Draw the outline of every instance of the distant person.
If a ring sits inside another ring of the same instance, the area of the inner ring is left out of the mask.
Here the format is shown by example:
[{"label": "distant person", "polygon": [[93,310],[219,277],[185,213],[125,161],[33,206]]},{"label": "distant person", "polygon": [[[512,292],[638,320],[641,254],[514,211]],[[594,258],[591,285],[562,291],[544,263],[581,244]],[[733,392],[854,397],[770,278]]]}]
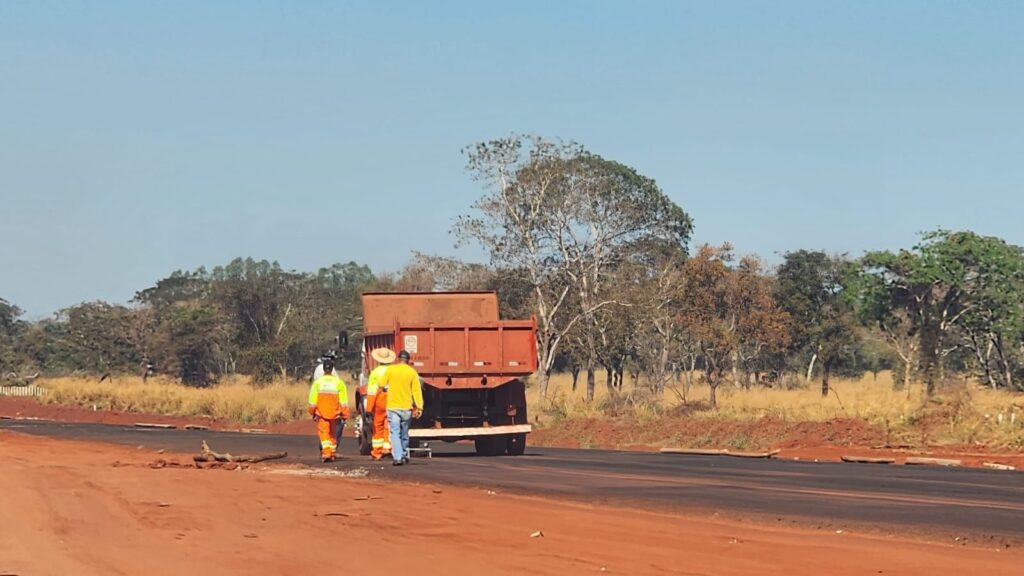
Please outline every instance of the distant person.
[{"label": "distant person", "polygon": [[388,410],[388,386],[381,386],[381,380],[391,364],[395,361],[396,356],[393,350],[381,347],[371,351],[371,358],[379,364],[369,373],[367,384],[366,413],[363,417],[372,421],[371,455],[374,460],[379,460],[392,452],[391,438],[387,414]]},{"label": "distant person", "polygon": [[[325,371],[323,363],[325,359],[330,359],[333,367],[336,363],[337,356],[334,350],[329,350],[322,355],[314,371],[313,380],[315,380],[324,375]],[[331,374],[341,377],[338,375],[333,368],[330,371]]]},{"label": "distant person", "polygon": [[380,380],[380,385],[388,389],[387,408],[387,417],[392,447],[392,466],[400,466],[409,462],[409,431],[412,418],[419,418],[422,414],[423,403],[422,388],[418,373],[410,364],[410,353],[403,349],[398,355],[400,363],[389,366]]},{"label": "distant person", "polygon": [[321,458],[323,462],[333,462],[337,456],[340,432],[349,416],[347,385],[338,376],[334,375],[334,360],[330,358],[324,358],[322,364],[325,373],[314,380],[311,386],[308,399],[308,410],[316,423],[321,450]]},{"label": "distant person", "polygon": [[155,365],[150,361],[144,361],[144,370],[142,378],[144,383],[151,377],[155,375]]}]

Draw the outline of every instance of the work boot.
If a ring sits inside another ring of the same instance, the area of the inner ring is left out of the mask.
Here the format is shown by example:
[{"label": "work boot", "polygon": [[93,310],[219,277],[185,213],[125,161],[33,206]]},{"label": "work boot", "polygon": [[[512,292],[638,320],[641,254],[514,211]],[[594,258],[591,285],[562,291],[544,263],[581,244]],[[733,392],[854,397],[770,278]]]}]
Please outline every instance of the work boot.
[{"label": "work boot", "polygon": [[410,459],[408,456],[404,456],[402,460],[403,464],[407,464],[410,463]]},{"label": "work boot", "polygon": [[402,460],[393,460],[392,465],[395,466],[400,466],[404,465],[405,461],[404,459]]}]

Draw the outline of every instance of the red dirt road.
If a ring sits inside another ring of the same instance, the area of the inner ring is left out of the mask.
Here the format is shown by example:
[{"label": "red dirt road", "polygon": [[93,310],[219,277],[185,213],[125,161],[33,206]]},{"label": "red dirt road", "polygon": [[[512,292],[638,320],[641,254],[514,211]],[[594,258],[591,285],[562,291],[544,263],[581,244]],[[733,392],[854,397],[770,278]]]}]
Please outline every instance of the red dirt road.
[{"label": "red dirt road", "polygon": [[[417,573],[421,575],[568,574],[831,574],[1016,574],[1024,560],[1022,552],[851,534],[780,528],[701,517],[650,513],[438,486],[374,483],[370,480],[285,474],[273,466],[232,471],[185,468],[152,469],[147,465],[158,458],[187,462],[189,458],[105,445],[64,441],[0,432],[0,511],[0,574],[36,575],[53,574],[307,574],[327,567],[330,571],[367,570],[361,564],[370,560],[377,574]],[[364,560],[359,554],[376,540],[383,546]],[[530,538],[539,529],[545,537]]]}]

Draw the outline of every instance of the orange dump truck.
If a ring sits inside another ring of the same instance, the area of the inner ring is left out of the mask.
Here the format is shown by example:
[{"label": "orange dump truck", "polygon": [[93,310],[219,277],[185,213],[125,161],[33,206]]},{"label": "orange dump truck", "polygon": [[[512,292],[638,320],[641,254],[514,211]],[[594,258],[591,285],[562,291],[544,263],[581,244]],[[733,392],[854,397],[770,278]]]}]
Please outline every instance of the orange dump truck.
[{"label": "orange dump truck", "polygon": [[[454,292],[396,293],[367,293],[362,296],[363,312],[362,383],[376,364],[369,354],[374,348],[385,347],[397,352],[408,350],[413,366],[422,378],[424,399],[423,415],[412,423],[410,439],[414,445],[427,440],[473,440],[480,455],[522,455],[525,449],[526,436],[531,430],[527,414],[524,378],[537,369],[536,320],[499,320],[497,295],[493,292]],[[370,423],[358,423],[361,453],[370,453]],[[365,386],[360,386],[356,401],[362,414]]]}]

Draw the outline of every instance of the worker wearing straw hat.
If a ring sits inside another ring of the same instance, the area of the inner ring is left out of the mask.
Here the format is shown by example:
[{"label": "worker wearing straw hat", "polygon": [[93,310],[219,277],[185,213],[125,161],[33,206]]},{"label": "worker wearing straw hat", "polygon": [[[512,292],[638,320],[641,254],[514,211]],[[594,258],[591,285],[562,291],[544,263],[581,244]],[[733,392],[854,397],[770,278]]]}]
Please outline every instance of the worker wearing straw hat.
[{"label": "worker wearing straw hat", "polygon": [[379,460],[391,453],[390,433],[387,417],[387,386],[381,386],[380,381],[388,368],[396,359],[395,351],[382,347],[371,351],[370,356],[378,364],[369,375],[367,385],[366,412],[365,418],[372,418],[373,428],[371,443],[371,455],[374,460]]}]

